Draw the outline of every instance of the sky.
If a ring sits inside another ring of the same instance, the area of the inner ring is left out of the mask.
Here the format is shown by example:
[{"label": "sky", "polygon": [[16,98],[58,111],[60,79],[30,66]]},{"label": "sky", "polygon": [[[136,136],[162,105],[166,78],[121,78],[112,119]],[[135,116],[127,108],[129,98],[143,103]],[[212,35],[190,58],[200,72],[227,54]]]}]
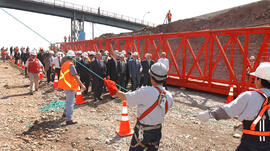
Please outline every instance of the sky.
[{"label": "sky", "polygon": [[[135,18],[142,19],[156,24],[157,25],[163,23],[169,9],[172,14],[172,22],[201,15],[242,5],[254,2],[259,0],[169,0],[165,1],[149,0],[74,0],[62,0],[64,1],[94,8],[100,7],[101,10],[112,12]],[[0,9],[0,17],[1,21],[0,26],[0,47],[7,47],[14,46],[36,48],[42,47],[48,49],[49,44],[48,41],[52,42],[50,43],[61,42],[64,40],[64,36],[70,35],[71,23],[70,19],[35,13],[3,8],[8,12],[35,31],[47,39],[47,41],[34,33]],[[128,30],[96,24],[94,24],[95,29],[94,34],[97,37],[105,33],[115,33],[130,32]],[[85,22],[85,26],[86,40],[92,39],[92,24],[88,22]],[[48,2],[53,0],[44,0]]]}]

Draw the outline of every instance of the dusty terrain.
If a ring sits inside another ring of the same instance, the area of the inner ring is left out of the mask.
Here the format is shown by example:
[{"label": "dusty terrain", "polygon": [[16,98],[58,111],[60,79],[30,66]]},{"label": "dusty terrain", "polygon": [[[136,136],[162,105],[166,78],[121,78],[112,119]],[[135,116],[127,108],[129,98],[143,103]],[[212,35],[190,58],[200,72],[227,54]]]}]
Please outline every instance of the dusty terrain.
[{"label": "dusty terrain", "polygon": [[[7,62],[3,64],[1,61],[0,66],[0,126],[0,150],[22,150],[26,151],[31,150],[61,150],[65,151],[74,150],[117,151],[115,150],[123,151],[128,150],[131,137],[120,138],[115,134],[115,130],[119,128],[122,107],[120,101],[115,99],[111,100],[108,94],[104,94],[104,100],[97,103],[93,103],[93,99],[91,95],[85,99],[87,104],[77,106],[74,112],[74,120],[80,123],[73,126],[65,126],[65,122],[61,119],[62,109],[57,110],[41,111],[39,110],[49,105],[54,100],[64,101],[65,97],[62,91],[53,90],[52,86],[42,82],[40,86],[40,90],[32,96],[28,94],[29,90],[29,80],[25,78],[20,69]],[[205,109],[216,107],[223,104],[227,97],[218,95],[181,88],[173,87],[168,88],[173,93],[174,101],[174,106],[168,113],[163,128],[163,136],[161,141],[160,150],[167,151],[190,151],[194,150],[199,151],[231,151],[235,149],[239,143],[240,139],[232,136],[239,131],[234,131],[233,126],[239,122],[235,120],[220,121],[218,124],[215,120],[206,123],[200,122],[194,115]],[[133,128],[136,117],[136,108],[132,107],[128,107],[131,126]]]}]

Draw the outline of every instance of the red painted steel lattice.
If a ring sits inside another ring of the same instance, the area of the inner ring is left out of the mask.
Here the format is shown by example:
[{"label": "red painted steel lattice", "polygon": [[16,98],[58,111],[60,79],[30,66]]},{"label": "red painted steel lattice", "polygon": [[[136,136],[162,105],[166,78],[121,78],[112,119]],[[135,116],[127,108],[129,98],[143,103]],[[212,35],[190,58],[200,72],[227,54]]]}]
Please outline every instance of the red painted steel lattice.
[{"label": "red painted steel lattice", "polygon": [[[75,42],[57,43],[62,50],[66,51],[70,49],[77,51],[77,50],[88,51],[97,51],[101,49],[107,50],[111,52],[116,49],[130,51],[132,52],[137,51],[141,59],[144,59],[144,54],[148,52],[153,55],[153,60],[157,60],[162,52],[166,52],[167,56],[170,61],[169,76],[167,83],[171,85],[179,86],[227,95],[231,86],[234,86],[234,96],[254,86],[252,78],[247,75],[247,67],[254,71],[261,61],[269,61],[270,52],[269,51],[269,37],[270,27],[266,26],[260,27],[235,29],[217,30],[207,30],[194,32],[174,33],[150,35],[144,35],[125,37],[112,38],[91,40]],[[250,55],[254,55],[256,59],[254,65],[251,65],[248,59]]]}]

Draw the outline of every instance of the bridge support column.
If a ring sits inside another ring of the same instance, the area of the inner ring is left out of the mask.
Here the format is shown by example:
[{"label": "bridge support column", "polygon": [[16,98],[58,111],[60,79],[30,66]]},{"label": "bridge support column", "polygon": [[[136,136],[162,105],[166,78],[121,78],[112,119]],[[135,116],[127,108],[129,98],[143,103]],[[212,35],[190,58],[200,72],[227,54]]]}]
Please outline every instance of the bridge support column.
[{"label": "bridge support column", "polygon": [[80,32],[84,32],[84,16],[80,17],[80,19],[78,19],[77,15],[76,17],[76,12],[74,12],[74,15],[72,19],[71,20],[71,41],[78,41],[80,33]]}]

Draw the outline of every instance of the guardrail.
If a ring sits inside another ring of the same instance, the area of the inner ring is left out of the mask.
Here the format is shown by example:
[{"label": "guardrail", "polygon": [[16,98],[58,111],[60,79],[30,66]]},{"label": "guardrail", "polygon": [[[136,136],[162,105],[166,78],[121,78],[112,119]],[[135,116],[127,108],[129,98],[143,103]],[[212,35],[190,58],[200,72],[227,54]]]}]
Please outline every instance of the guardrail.
[{"label": "guardrail", "polygon": [[141,24],[148,26],[154,27],[155,25],[156,24],[147,21],[136,18],[123,15],[112,12],[107,11],[94,8],[91,8],[91,7],[78,4],[76,4],[59,0],[26,0],[29,1],[41,3],[52,5],[60,7],[62,7],[77,10],[82,11],[99,15],[104,15],[102,16],[110,17],[118,19],[127,21],[136,23]]}]

